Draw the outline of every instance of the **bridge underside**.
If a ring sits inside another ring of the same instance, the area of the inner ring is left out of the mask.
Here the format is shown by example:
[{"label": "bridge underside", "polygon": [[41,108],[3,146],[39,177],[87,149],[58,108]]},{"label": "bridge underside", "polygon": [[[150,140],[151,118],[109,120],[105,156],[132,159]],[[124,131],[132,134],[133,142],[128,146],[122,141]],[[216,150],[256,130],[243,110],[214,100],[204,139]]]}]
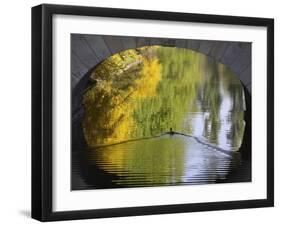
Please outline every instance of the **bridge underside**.
[{"label": "bridge underside", "polygon": [[245,42],[212,41],[200,40],[187,40],[179,39],[157,38],[147,38],[114,36],[94,35],[84,35],[74,34],[71,38],[71,45],[72,49],[71,60],[72,88],[75,88],[79,82],[85,75],[90,70],[98,64],[110,56],[123,50],[135,48],[152,45],[157,45],[186,48],[199,52],[211,57],[227,66],[230,70],[236,74],[249,92],[251,93],[251,43]]}]

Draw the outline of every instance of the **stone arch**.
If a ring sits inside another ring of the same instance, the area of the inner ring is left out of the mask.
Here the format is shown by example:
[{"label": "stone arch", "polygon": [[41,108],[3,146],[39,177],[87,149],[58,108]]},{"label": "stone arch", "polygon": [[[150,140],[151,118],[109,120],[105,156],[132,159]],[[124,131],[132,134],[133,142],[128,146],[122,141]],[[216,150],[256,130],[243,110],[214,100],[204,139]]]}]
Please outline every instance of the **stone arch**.
[{"label": "stone arch", "polygon": [[[112,55],[125,50],[144,46],[157,45],[190,49],[204,54],[227,66],[240,80],[244,87],[246,99],[247,111],[245,117],[248,125],[245,131],[246,136],[251,136],[250,126],[251,118],[251,47],[251,43],[247,42],[216,41],[202,40],[189,40],[181,39],[159,38],[135,37],[113,36],[99,35],[71,34],[71,57],[72,101],[72,125],[76,127],[72,129],[77,137],[83,138],[75,132],[78,128],[75,126],[80,120],[83,115],[83,108],[81,104],[82,95],[83,91],[87,85],[90,72],[101,62]],[[248,146],[244,149],[250,150]],[[245,147],[246,143],[242,146]]]},{"label": "stone arch", "polygon": [[152,45],[160,45],[174,47],[185,48],[193,50],[204,54],[227,66],[230,70],[236,74],[248,91],[251,93],[251,43],[243,42],[210,41],[204,40],[186,40],[180,39],[158,38],[130,37],[115,36],[95,35],[73,34],[71,37],[71,45],[72,49],[71,60],[72,88],[75,88],[79,82],[88,71],[110,56],[122,51],[129,49]]}]

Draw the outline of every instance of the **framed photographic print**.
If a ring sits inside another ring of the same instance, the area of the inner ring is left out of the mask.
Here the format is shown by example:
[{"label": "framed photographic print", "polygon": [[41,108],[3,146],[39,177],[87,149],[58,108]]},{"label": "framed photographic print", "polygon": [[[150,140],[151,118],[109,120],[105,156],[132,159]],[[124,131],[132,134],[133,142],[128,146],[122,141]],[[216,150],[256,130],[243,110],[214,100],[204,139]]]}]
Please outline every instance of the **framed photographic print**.
[{"label": "framed photographic print", "polygon": [[43,4],[32,8],[32,217],[41,221],[48,221],[187,212],[274,206],[274,201],[274,110],[274,82],[274,19],[150,11]]}]

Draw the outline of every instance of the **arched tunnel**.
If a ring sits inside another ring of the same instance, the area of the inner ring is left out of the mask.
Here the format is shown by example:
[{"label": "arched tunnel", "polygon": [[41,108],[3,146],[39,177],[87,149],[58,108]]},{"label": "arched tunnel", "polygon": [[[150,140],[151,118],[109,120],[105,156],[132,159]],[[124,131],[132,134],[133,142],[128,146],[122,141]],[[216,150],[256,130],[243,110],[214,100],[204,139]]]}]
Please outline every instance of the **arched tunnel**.
[{"label": "arched tunnel", "polygon": [[251,43],[242,42],[220,41],[194,40],[159,38],[126,37],[118,36],[72,34],[71,37],[71,76],[72,98],[72,107],[71,111],[72,117],[72,152],[83,150],[86,145],[82,130],[81,123],[84,113],[84,109],[82,103],[82,99],[84,91],[88,85],[90,75],[95,68],[102,62],[109,57],[124,50],[156,45],[189,49],[203,54],[216,61],[221,63],[231,70],[238,78],[243,86],[246,105],[246,110],[244,113],[244,119],[246,123],[244,133],[244,137],[241,146],[239,150],[242,157],[247,160],[251,160]]}]

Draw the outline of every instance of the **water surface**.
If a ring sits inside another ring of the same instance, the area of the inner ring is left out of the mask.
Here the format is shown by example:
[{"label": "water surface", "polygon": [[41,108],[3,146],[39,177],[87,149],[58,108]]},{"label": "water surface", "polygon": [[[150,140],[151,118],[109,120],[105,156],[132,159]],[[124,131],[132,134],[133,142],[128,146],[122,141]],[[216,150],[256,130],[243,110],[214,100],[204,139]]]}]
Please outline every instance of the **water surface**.
[{"label": "water surface", "polygon": [[155,46],[125,51],[111,57],[98,66],[90,76],[92,83],[85,91],[83,102],[85,113],[82,123],[84,136],[87,143],[87,150],[83,150],[83,156],[81,161],[81,154],[74,154],[73,169],[73,177],[80,179],[75,189],[97,188],[130,187],[188,184],[199,184],[223,182],[249,181],[249,170],[238,152],[243,139],[245,124],[244,118],[245,102],[243,87],[237,77],[223,65],[204,55],[190,50],[177,48]]}]

